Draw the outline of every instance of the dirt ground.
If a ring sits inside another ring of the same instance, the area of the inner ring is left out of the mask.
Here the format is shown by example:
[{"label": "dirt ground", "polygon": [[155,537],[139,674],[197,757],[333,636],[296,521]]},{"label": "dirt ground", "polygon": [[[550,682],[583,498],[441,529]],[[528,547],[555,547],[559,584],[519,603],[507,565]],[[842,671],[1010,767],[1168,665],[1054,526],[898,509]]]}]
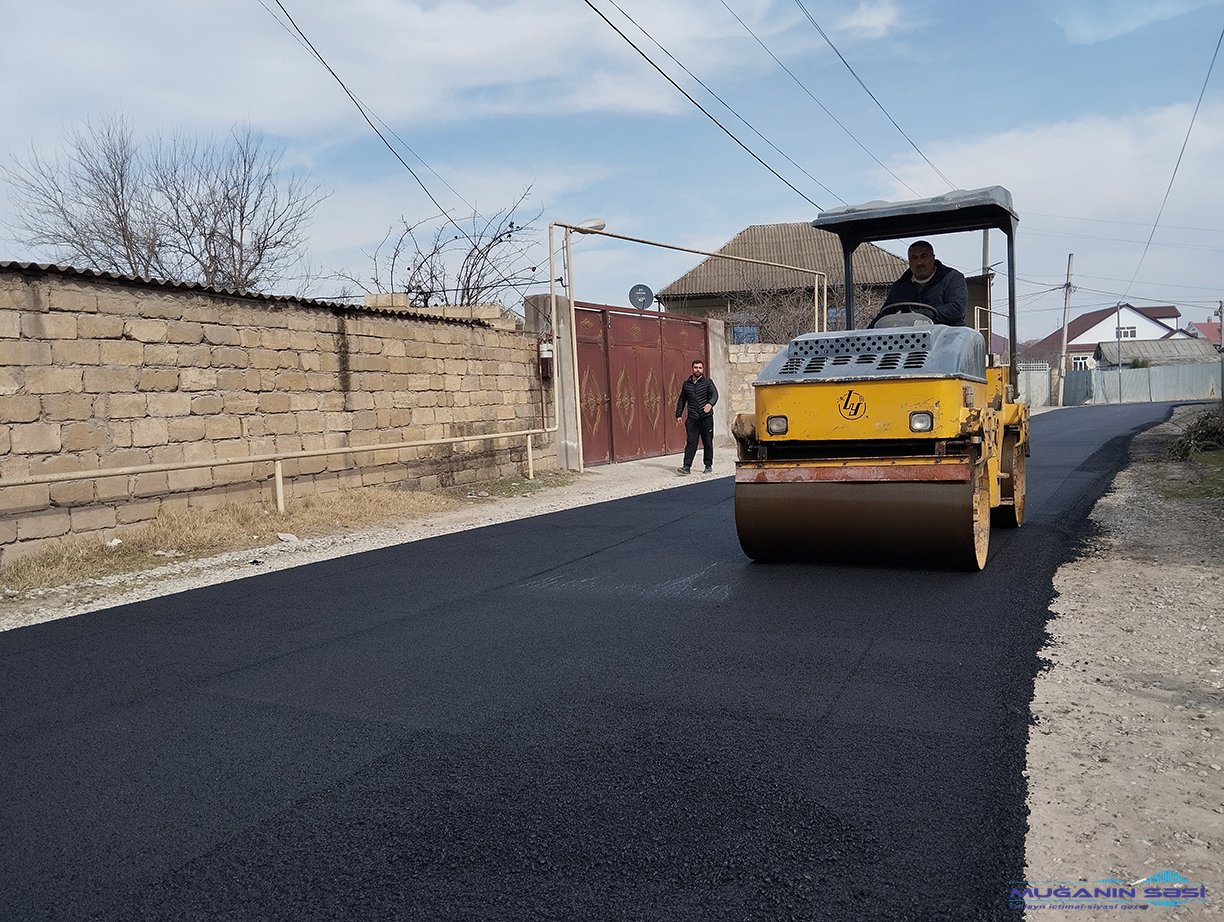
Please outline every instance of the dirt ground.
[{"label": "dirt ground", "polygon": [[[1224,528],[1224,469],[1217,468],[1214,482],[1203,478],[1204,466],[1170,462],[1168,448],[1190,410],[1184,409],[1171,422],[1139,436],[1132,445],[1132,461],[1091,513],[1096,532],[1081,557],[1058,570],[1047,657],[1050,668],[1037,677],[1028,755],[1030,821],[1026,844],[1029,881],[1135,881],[1165,869],[1207,885],[1207,902],[1151,908],[1172,918],[1224,919],[1224,719]],[[589,469],[571,484],[525,496],[474,498],[468,506],[406,523],[176,563],[148,572],[85,581],[62,589],[30,591],[0,599],[0,631],[279,569],[519,518],[684,485],[701,476],[678,477],[674,457]],[[1124,911],[1080,909],[1064,913],[1074,919],[1113,919]],[[724,447],[716,460],[714,477],[733,473],[733,453]],[[1040,919],[1061,910],[1025,913]]]},{"label": "dirt ground", "polygon": [[[1137,436],[1131,446],[1131,462],[1091,513],[1096,533],[1084,555],[1057,572],[1046,656],[1051,667],[1037,678],[1028,751],[1029,829],[1026,844],[1028,881],[1091,882],[1114,879],[1130,883],[1167,869],[1207,886],[1207,901],[1150,909],[1169,918],[1224,919],[1224,754],[1224,508],[1224,470],[1220,466],[1172,463],[1167,452],[1186,417],[1199,408],[1181,408],[1170,422]],[[1132,913],[1116,909],[1027,911],[1030,918],[1114,919]]]}]

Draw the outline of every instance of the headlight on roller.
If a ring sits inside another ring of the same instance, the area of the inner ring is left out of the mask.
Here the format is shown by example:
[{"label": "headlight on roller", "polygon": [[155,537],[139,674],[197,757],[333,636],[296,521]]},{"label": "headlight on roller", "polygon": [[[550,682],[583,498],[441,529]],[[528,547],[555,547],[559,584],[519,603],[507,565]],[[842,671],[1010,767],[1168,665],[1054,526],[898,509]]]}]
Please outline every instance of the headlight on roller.
[{"label": "headlight on roller", "polygon": [[766,424],[766,429],[769,434],[777,436],[784,435],[788,432],[788,418],[785,416],[768,416]]},{"label": "headlight on roller", "polygon": [[930,432],[933,428],[933,413],[926,411],[917,411],[911,413],[909,417],[909,425],[912,432]]}]

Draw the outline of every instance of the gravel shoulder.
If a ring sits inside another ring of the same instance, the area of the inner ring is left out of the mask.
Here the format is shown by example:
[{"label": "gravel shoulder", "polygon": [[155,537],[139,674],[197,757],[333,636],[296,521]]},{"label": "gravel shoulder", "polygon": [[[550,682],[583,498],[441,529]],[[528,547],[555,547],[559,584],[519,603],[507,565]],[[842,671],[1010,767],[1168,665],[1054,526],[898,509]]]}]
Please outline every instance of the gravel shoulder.
[{"label": "gravel shoulder", "polygon": [[[1029,823],[1026,847],[1028,881],[1138,880],[1168,868],[1208,887],[1208,901],[1153,909],[1171,918],[1224,919],[1224,736],[1224,529],[1224,497],[1203,497],[1194,465],[1170,462],[1168,450],[1185,418],[1201,408],[1180,408],[1169,422],[1139,435],[1131,444],[1130,461],[1091,513],[1094,535],[1081,557],[1058,570],[1046,651],[1049,668],[1036,679],[1028,753]],[[1125,909],[1065,911],[1071,919],[1111,919],[1127,914]],[[1048,917],[1050,913],[1029,911],[1031,917]]]}]

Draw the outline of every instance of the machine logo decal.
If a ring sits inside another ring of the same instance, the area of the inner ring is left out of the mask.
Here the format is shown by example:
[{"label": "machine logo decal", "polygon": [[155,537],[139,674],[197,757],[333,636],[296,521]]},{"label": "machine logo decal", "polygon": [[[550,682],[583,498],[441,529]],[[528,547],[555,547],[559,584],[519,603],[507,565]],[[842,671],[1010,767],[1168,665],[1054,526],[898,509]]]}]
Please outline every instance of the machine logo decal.
[{"label": "machine logo decal", "polygon": [[866,406],[864,398],[852,389],[838,399],[838,410],[842,417],[849,420],[856,420],[865,416]]}]

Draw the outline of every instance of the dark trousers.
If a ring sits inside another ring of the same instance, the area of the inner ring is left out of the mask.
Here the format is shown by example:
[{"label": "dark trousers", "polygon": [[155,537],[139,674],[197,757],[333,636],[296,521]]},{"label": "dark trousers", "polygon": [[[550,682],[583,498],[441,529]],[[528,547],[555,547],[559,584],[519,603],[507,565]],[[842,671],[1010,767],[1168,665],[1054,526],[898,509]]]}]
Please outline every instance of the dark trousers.
[{"label": "dark trousers", "polygon": [[708,467],[712,466],[713,458],[713,440],[714,420],[712,414],[704,417],[687,416],[685,423],[687,437],[685,446],[683,467],[690,468],[694,459],[699,437],[702,442],[704,466]]}]

